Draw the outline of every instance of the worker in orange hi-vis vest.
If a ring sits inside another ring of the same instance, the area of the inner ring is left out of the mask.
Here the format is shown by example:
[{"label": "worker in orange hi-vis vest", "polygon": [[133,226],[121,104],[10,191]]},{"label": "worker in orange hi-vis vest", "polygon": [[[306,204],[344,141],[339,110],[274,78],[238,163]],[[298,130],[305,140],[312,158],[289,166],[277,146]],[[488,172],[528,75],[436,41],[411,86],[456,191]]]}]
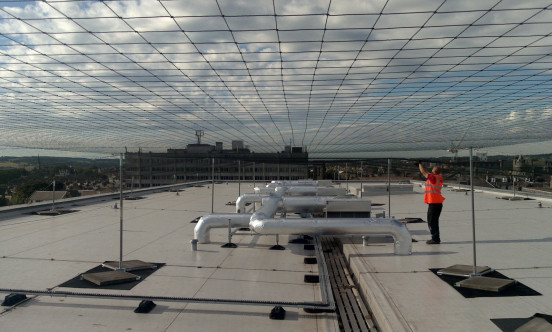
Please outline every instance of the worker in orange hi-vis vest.
[{"label": "worker in orange hi-vis vest", "polygon": [[441,241],[439,227],[439,218],[442,210],[444,198],[441,193],[441,190],[443,186],[443,179],[441,175],[441,169],[439,166],[435,166],[431,172],[424,168],[421,162],[418,161],[419,170],[427,180],[425,184],[425,188],[424,203],[428,204],[427,220],[432,239],[425,242],[428,244],[439,244]]}]

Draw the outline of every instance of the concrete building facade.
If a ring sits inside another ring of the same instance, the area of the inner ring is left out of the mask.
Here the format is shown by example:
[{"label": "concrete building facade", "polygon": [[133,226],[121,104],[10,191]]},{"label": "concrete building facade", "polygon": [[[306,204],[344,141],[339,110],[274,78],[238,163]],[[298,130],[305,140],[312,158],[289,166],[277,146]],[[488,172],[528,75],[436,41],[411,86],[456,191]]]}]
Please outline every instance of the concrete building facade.
[{"label": "concrete building facade", "polygon": [[214,162],[214,178],[218,181],[235,180],[256,181],[268,181],[282,179],[289,179],[294,180],[308,177],[308,153],[301,147],[285,147],[284,151],[276,153],[258,153],[252,152],[243,145],[243,141],[232,141],[232,149],[224,150],[222,142],[218,142],[214,145],[204,144],[190,144],[184,149],[168,149],[165,153],[141,152],[143,151],[125,153],[124,171],[125,187],[130,188],[139,188],[152,187],[177,183],[211,179],[213,172],[213,160]]}]

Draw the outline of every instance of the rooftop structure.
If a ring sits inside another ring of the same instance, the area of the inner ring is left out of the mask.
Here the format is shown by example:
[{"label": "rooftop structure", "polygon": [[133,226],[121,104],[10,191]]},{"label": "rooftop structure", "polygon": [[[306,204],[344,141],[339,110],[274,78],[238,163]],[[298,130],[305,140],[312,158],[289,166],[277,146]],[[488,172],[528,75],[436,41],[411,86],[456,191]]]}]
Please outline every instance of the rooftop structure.
[{"label": "rooftop structure", "polygon": [[57,200],[64,199],[67,195],[67,191],[35,191],[28,199],[30,203],[33,203],[47,201],[52,201],[52,199]]},{"label": "rooftop structure", "polygon": [[173,184],[177,182],[205,180],[214,177],[218,180],[258,180],[262,181],[287,179],[294,180],[305,178],[308,174],[308,152],[301,147],[293,147],[286,146],[286,150],[275,153],[256,153],[244,147],[243,141],[232,141],[232,149],[223,149],[223,142],[218,142],[214,145],[206,144],[188,144],[185,149],[169,149],[164,153],[157,153],[129,152],[125,153],[125,170],[124,174],[127,186],[139,188],[159,186]]}]

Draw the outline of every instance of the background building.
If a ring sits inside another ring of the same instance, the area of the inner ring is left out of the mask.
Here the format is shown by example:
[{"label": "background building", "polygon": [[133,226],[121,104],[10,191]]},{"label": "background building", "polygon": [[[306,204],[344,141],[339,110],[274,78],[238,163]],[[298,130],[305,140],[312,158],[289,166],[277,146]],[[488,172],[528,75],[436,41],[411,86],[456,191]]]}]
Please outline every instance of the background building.
[{"label": "background building", "polygon": [[139,188],[166,185],[181,182],[211,179],[213,163],[215,180],[252,180],[266,181],[282,179],[302,179],[308,177],[308,153],[301,147],[286,146],[284,151],[276,153],[259,153],[251,152],[244,144],[242,140],[232,142],[232,149],[223,149],[223,142],[217,142],[213,145],[200,143],[187,145],[186,149],[169,149],[164,153],[143,152],[125,153],[125,166],[124,179],[127,187]]}]

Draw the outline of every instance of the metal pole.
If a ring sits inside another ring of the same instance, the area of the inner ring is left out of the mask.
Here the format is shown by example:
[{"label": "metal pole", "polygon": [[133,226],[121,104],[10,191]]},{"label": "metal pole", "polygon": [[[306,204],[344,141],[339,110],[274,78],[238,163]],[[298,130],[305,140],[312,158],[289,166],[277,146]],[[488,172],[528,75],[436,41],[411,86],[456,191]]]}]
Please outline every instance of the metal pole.
[{"label": "metal pole", "polygon": [[[322,295],[324,302],[289,302],[283,301],[277,302],[262,300],[221,299],[209,298],[162,296],[150,296],[141,294],[137,295],[126,294],[102,293],[97,292],[93,293],[62,291],[54,291],[50,289],[44,290],[19,289],[7,288],[0,288],[1,293],[18,293],[23,294],[44,295],[52,297],[71,297],[92,298],[113,299],[139,301],[142,300],[152,300],[164,302],[203,303],[233,305],[275,306],[306,308],[318,308],[335,311],[335,303],[331,292],[331,288],[327,290],[330,285],[329,279],[325,278],[320,278],[320,289],[326,289]],[[327,276],[327,268],[323,267],[321,275]],[[317,251],[318,261],[325,263]]]},{"label": "metal pole", "polygon": [[241,195],[241,162],[242,161],[238,160],[238,197],[242,196]]},{"label": "metal pole", "polygon": [[288,180],[291,180],[292,179],[291,172],[291,162],[288,162]]},{"label": "metal pole", "polygon": [[348,168],[348,164],[347,162],[345,168],[346,181],[346,185],[347,195],[349,192],[349,183]]},{"label": "metal pole", "polygon": [[515,187],[516,187],[515,183],[516,181],[515,176],[512,175],[512,180],[513,192],[513,196],[515,199],[516,195],[516,191]]},{"label": "metal pole", "polygon": [[231,243],[232,238],[231,223],[231,219],[228,219],[228,243]]},{"label": "metal pole", "polygon": [[255,185],[256,177],[256,169],[255,162],[253,162],[253,188],[255,188],[256,184]]},{"label": "metal pole", "polygon": [[474,196],[473,173],[473,163],[472,159],[473,149],[474,148],[470,147],[469,162],[470,160],[470,180],[471,198],[472,220],[472,228],[473,250],[473,276],[477,275],[476,264],[476,236],[475,227]]},{"label": "metal pole", "polygon": [[55,178],[53,181],[52,199],[52,209],[50,210],[54,211],[55,209]]},{"label": "metal pole", "polygon": [[391,192],[390,175],[391,163],[391,159],[388,158],[388,217],[391,218]]},{"label": "metal pole", "polygon": [[119,265],[118,269],[121,270],[123,269],[123,215],[123,163],[123,153],[120,153],[120,207],[120,246]]},{"label": "metal pole", "polygon": [[214,177],[215,173],[214,174],[215,166],[215,158],[212,158],[212,187],[211,185],[212,192],[212,196],[211,213],[215,212],[214,211],[214,189],[215,181]]},{"label": "metal pole", "polygon": [[362,196],[363,187],[362,189],[363,182],[363,161],[361,161],[361,171],[360,175],[361,173],[360,180],[360,188],[361,198]]}]

